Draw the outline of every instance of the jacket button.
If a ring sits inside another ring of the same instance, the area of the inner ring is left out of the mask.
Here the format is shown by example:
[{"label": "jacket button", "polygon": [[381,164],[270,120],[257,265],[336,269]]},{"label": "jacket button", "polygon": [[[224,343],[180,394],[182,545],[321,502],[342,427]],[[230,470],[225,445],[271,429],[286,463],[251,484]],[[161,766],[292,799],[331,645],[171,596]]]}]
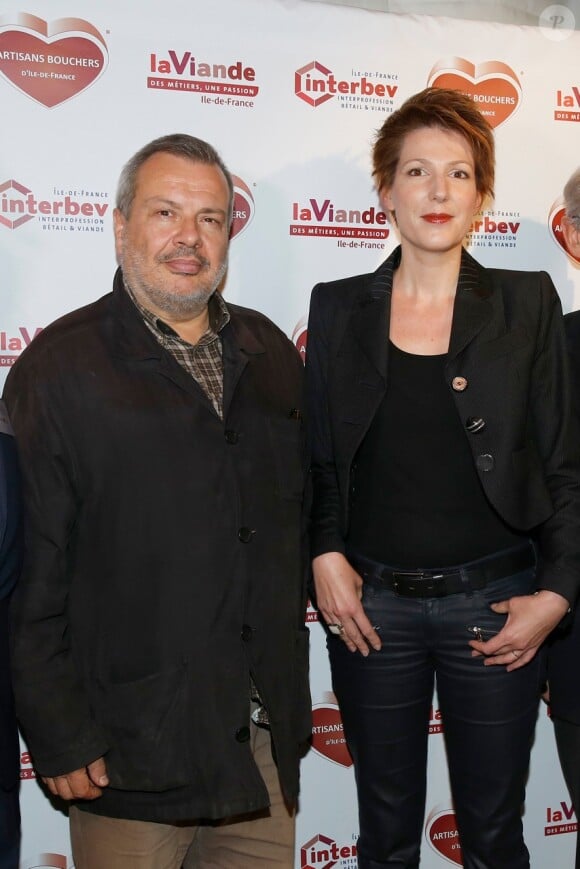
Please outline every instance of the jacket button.
[{"label": "jacket button", "polygon": [[253,633],[253,629],[248,625],[245,624],[242,626],[241,637],[244,642],[248,642],[252,639]]},{"label": "jacket button", "polygon": [[491,471],[494,467],[495,463],[494,457],[490,454],[482,454],[476,457],[476,466],[478,470],[483,472],[487,472]]},{"label": "jacket button", "polygon": [[238,442],[239,436],[237,432],[232,430],[225,430],[225,439],[228,444],[235,444]]},{"label": "jacket button", "polygon": [[239,743],[244,743],[250,741],[250,732],[249,727],[245,726],[238,729],[235,734],[236,741]]},{"label": "jacket button", "polygon": [[246,543],[251,542],[252,538],[255,533],[255,529],[251,529],[245,526],[238,529],[238,537],[241,542]]},{"label": "jacket button", "polygon": [[468,381],[465,377],[461,376],[457,376],[452,379],[451,387],[454,391],[459,392],[464,392],[468,385]]},{"label": "jacket button", "polygon": [[481,418],[477,417],[470,417],[465,421],[465,426],[468,432],[472,433],[476,433],[484,429],[486,425],[485,421]]}]

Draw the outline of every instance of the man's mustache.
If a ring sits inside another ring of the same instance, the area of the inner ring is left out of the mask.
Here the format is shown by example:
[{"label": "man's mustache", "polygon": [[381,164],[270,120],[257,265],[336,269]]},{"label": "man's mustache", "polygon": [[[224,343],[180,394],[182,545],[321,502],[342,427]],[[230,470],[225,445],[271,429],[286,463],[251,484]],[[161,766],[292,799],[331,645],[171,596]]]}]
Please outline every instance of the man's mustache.
[{"label": "man's mustache", "polygon": [[157,257],[157,261],[161,263],[166,262],[170,262],[177,259],[188,258],[194,259],[197,262],[204,267],[208,267],[210,264],[209,260],[199,254],[196,247],[181,246],[174,251]]}]

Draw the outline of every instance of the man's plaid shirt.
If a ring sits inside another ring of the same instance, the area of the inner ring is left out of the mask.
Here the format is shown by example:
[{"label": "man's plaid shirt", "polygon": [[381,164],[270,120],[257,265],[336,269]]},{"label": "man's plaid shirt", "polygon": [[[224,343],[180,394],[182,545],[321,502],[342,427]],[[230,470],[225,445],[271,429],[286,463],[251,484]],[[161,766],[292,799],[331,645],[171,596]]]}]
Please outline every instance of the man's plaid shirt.
[{"label": "man's plaid shirt", "polygon": [[141,305],[130,288],[125,284],[128,294],[141,314],[147,326],[164,349],[168,350],[176,360],[198,383],[210,400],[218,416],[223,420],[223,350],[219,333],[230,320],[230,316],[223,298],[217,291],[211,296],[208,305],[210,327],[194,346],[180,337],[168,324]]}]

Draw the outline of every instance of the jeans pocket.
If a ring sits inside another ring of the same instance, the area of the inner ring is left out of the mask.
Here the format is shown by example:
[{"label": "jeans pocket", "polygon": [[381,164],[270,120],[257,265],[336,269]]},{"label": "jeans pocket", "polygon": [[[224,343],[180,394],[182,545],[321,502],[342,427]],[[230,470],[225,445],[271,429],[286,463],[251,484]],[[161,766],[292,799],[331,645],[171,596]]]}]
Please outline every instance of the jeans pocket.
[{"label": "jeans pocket", "polygon": [[487,641],[500,632],[507,620],[507,614],[497,613],[491,608],[492,604],[508,600],[513,597],[532,594],[535,589],[535,568],[530,568],[515,574],[501,578],[490,583],[484,588],[474,593],[471,600],[471,621],[469,627],[477,627],[480,631],[482,640]]}]

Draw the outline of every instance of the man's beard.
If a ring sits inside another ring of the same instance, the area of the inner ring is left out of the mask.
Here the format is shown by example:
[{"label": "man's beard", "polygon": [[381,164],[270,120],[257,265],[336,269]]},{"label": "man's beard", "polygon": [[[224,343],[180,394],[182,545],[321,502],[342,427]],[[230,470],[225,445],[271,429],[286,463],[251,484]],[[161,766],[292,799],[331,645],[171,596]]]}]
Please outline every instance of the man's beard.
[{"label": "man's beard", "polygon": [[133,292],[145,308],[149,307],[148,302],[172,319],[183,320],[195,318],[206,309],[209,300],[221,282],[227,268],[227,255],[217,268],[211,268],[208,260],[201,256],[193,249],[183,247],[173,254],[156,258],[156,263],[166,262],[179,257],[194,257],[202,265],[202,271],[198,275],[199,283],[191,293],[179,293],[164,289],[162,286],[150,284],[143,276],[142,258],[139,253],[124,255],[121,264],[124,278]]}]

